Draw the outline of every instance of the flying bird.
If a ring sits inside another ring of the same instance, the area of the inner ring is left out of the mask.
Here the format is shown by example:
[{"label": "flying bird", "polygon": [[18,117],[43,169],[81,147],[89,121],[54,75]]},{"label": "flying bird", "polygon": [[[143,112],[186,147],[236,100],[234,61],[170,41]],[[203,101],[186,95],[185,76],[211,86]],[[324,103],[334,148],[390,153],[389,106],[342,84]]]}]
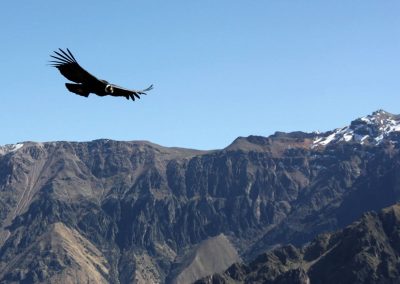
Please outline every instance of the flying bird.
[{"label": "flying bird", "polygon": [[54,51],[55,55],[49,55],[56,60],[51,60],[51,66],[56,67],[64,77],[71,81],[75,82],[77,84],[69,83],[65,83],[66,87],[69,91],[81,96],[88,97],[91,92],[99,96],[106,96],[108,95],[118,97],[124,97],[129,100],[130,97],[133,101],[136,98],[140,99],[140,95],[144,95],[154,87],[151,85],[147,88],[143,90],[137,90],[127,89],[97,78],[88,72],[80,66],[75,58],[67,47],[66,51],[59,49],[59,51]]}]

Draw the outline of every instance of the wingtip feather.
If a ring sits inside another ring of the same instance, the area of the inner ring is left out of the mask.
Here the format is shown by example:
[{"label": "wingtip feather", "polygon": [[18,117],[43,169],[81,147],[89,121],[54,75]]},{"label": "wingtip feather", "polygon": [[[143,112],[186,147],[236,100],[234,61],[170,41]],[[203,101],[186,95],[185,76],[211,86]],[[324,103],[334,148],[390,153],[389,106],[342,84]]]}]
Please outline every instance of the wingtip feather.
[{"label": "wingtip feather", "polygon": [[59,49],[65,57],[69,59],[69,61],[74,62],[73,58],[71,58],[71,56],[65,52],[65,51],[60,48]]},{"label": "wingtip feather", "polygon": [[142,91],[145,95],[147,91],[149,91],[153,89],[153,85],[152,83],[149,87],[141,91],[141,93]]},{"label": "wingtip feather", "polygon": [[77,61],[70,50],[67,48],[66,47],[67,51],[71,57],[76,63]]},{"label": "wingtip feather", "polygon": [[51,56],[53,55],[50,56],[60,61],[65,62],[65,64],[72,63],[74,63],[74,61],[73,61],[68,57],[66,57],[62,54],[56,51],[54,51],[58,56],[59,57],[55,56]]}]

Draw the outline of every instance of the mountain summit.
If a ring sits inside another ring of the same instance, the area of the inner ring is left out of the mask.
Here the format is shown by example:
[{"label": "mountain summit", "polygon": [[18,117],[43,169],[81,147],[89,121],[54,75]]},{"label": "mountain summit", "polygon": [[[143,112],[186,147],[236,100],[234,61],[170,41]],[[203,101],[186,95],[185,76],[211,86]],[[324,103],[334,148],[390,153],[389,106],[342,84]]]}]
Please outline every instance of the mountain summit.
[{"label": "mountain summit", "polygon": [[317,136],[313,143],[313,146],[325,146],[331,143],[346,142],[354,142],[362,144],[373,144],[375,145],[381,143],[385,138],[389,138],[393,135],[399,135],[400,129],[400,115],[395,115],[382,110],[378,110],[367,116],[355,120],[351,122],[350,126],[343,127]]}]

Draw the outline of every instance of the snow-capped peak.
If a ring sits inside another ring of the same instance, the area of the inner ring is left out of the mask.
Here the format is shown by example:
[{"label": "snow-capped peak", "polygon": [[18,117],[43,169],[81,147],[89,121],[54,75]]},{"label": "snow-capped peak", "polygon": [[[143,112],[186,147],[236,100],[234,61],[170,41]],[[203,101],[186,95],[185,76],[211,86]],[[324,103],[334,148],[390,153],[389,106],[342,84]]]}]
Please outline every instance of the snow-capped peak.
[{"label": "snow-capped peak", "polygon": [[2,146],[0,146],[0,155],[4,155],[10,152],[14,152],[18,150],[23,147],[24,144],[22,143],[19,143],[15,144],[9,144]]},{"label": "snow-capped peak", "polygon": [[340,142],[357,142],[361,144],[371,144],[378,145],[382,140],[390,135],[394,132],[400,132],[400,116],[391,114],[383,110],[378,110],[367,116],[352,121],[350,125],[342,128],[335,129],[334,131],[323,133],[315,138],[313,143],[313,147],[320,146],[325,146],[331,143]]}]

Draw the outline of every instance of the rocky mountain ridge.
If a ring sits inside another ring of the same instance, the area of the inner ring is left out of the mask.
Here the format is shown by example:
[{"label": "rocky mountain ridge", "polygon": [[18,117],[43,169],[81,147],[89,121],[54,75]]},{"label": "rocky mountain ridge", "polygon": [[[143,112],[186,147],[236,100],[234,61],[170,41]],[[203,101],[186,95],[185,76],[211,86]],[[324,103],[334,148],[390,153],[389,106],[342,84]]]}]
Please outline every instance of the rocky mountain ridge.
[{"label": "rocky mountain ridge", "polygon": [[319,235],[311,242],[300,248],[289,245],[266,252],[260,255],[253,261],[248,264],[240,263],[234,264],[223,273],[209,276],[195,282],[196,284],[255,283],[297,283],[301,284],[314,283],[398,283],[400,276],[400,204],[396,204],[383,210],[378,214],[374,212],[365,213],[362,218],[340,231],[333,233],[327,233]]},{"label": "rocky mountain ridge", "polygon": [[[76,282],[102,283],[119,283],[178,282],[195,273],[205,260],[184,266],[203,241],[224,235],[224,247],[234,249],[239,257],[247,261],[277,245],[293,244],[300,245],[312,240],[317,234],[342,228],[355,220],[368,210],[378,210],[400,200],[400,166],[398,116],[379,111],[368,117],[369,123],[361,119],[361,124],[371,131],[368,139],[339,139],[339,131],[320,133],[276,133],[268,137],[254,136],[240,137],[223,150],[207,151],[164,147],[145,141],[124,142],[103,139],[89,142],[55,142],[41,143],[27,142],[0,147],[0,283],[58,281],[74,273]],[[221,261],[227,266],[237,261],[234,250],[229,249],[231,257]],[[357,136],[362,130],[355,121],[349,127]],[[217,251],[222,242],[211,242],[217,246],[206,251]],[[336,137],[328,143],[320,144],[334,133]],[[210,255],[217,263],[219,255]],[[382,139],[378,143],[372,142],[381,135]],[[209,274],[223,271],[202,271]],[[85,251],[83,257],[77,251]]]}]

